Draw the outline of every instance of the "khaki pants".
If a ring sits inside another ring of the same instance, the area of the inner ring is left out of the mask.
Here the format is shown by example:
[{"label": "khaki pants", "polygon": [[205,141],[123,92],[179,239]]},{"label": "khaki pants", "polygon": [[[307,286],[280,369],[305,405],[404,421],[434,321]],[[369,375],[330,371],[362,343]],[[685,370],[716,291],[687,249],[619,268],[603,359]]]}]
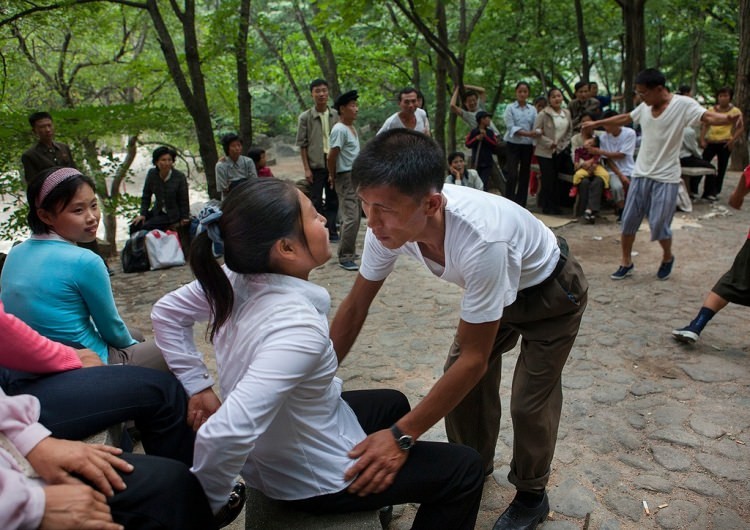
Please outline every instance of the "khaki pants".
[{"label": "khaki pants", "polygon": [[338,173],[335,179],[335,186],[339,202],[339,214],[341,221],[340,239],[338,253],[339,262],[342,263],[349,261],[354,261],[356,254],[356,241],[360,225],[361,213],[360,201],[357,196],[356,191],[351,178],[351,171]]},{"label": "khaki pants", "polygon": [[117,348],[111,345],[108,346],[108,365],[114,365],[118,364],[145,367],[150,368],[165,372],[169,372],[167,365],[161,352],[153,339],[145,340],[145,336],[139,330],[128,327],[132,337],[139,342],[131,346],[124,348]]},{"label": "khaki pants", "polygon": [[[519,292],[516,301],[505,309],[490,357],[487,373],[464,399],[445,419],[449,442],[467,445],[477,450],[482,456],[486,473],[492,469],[501,419],[501,405],[499,393],[502,354],[514,348],[520,335],[522,339],[520,354],[513,375],[510,409],[514,432],[513,453],[508,479],[520,491],[540,490],[546,488],[556,442],[562,404],[561,373],[575,340],[586,305],[588,284],[579,264],[571,254],[557,277]],[[460,344],[453,342],[444,369],[449,368],[460,354]]]}]

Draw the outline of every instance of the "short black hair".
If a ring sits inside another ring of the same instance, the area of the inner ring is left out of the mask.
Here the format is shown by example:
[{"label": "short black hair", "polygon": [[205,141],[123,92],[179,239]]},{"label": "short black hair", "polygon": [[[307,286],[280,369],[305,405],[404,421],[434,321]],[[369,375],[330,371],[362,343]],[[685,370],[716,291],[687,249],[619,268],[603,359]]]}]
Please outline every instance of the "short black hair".
[{"label": "short black hair", "polygon": [[37,121],[44,119],[48,119],[52,120],[52,117],[50,113],[45,111],[39,111],[33,113],[29,115],[28,120],[31,127],[34,128]]},{"label": "short black hair", "polygon": [[574,86],[574,92],[576,92],[580,89],[584,87],[588,88],[589,84],[588,82],[584,81],[578,81]]},{"label": "short black hair", "polygon": [[686,95],[690,93],[692,88],[688,85],[679,85],[677,93],[680,95]]},{"label": "short black hair", "polygon": [[599,119],[599,112],[585,111],[581,114],[581,121],[584,117],[588,117],[593,121],[595,121]]},{"label": "short black hair", "polygon": [[562,91],[560,88],[553,86],[547,91],[547,99],[549,99],[554,91],[559,91],[562,95]]},{"label": "short black hair", "polygon": [[606,119],[612,117],[617,116],[618,114],[615,110],[609,109],[608,108],[602,115],[602,119]]},{"label": "short black hair", "polygon": [[223,135],[220,139],[225,155],[229,155],[229,148],[232,143],[236,141],[242,142],[242,141],[238,134],[234,133],[228,133]]},{"label": "short black hair", "polygon": [[418,200],[432,192],[440,192],[443,186],[446,167],[443,149],[432,139],[419,132],[404,128],[390,129],[378,135],[367,143],[353,163],[352,179],[356,187],[360,189],[382,186],[392,186],[399,192]]},{"label": "short black hair", "polygon": [[725,86],[720,88],[716,91],[716,95],[717,99],[720,94],[729,94],[730,98],[730,99],[734,97],[734,92],[732,88],[728,86]]},{"label": "short black hair", "polygon": [[329,86],[328,82],[324,79],[320,78],[317,78],[310,82],[309,88],[310,92],[312,92],[314,88],[318,87],[319,86],[324,86],[329,87]]},{"label": "short black hair", "polygon": [[448,156],[447,160],[449,165],[457,158],[462,158],[465,162],[465,155],[463,152],[459,151],[455,151],[451,153]]},{"label": "short black hair", "polygon": [[152,154],[152,162],[155,166],[159,159],[166,154],[171,155],[173,161],[175,161],[177,156],[177,152],[173,149],[169,147],[165,146],[160,146],[155,149]]},{"label": "short black hair", "polygon": [[666,79],[663,73],[657,69],[653,68],[648,68],[643,70],[637,74],[634,84],[644,86],[649,89],[652,89],[661,86],[666,87]]},{"label": "short black hair", "polygon": [[469,97],[474,96],[478,98],[479,96],[478,92],[472,89],[469,89],[465,91],[464,96],[464,100],[468,98]]},{"label": "short black hair", "polygon": [[412,87],[404,87],[406,88],[402,88],[398,93],[398,96],[397,101],[400,102],[402,98],[403,95],[411,93],[415,93],[415,94],[419,95],[419,91],[416,88]]},{"label": "short black hair", "polygon": [[247,156],[252,159],[257,169],[261,156],[266,152],[263,148],[255,146],[257,147],[252,147],[247,151]]}]

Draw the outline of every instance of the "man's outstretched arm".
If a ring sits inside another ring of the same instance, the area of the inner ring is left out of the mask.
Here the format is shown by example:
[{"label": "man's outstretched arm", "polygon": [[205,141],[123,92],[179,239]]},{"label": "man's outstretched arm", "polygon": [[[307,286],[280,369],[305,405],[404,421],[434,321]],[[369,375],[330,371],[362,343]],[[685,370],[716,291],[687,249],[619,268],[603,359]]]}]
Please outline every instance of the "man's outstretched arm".
[{"label": "man's outstretched arm", "polygon": [[[411,411],[395,423],[399,429],[416,440],[431,427],[455,408],[485,374],[493,344],[499,327],[500,321],[477,324],[471,324],[461,320],[458,327],[457,341],[461,348],[461,354],[455,362],[435,384],[425,398]],[[350,452],[350,457],[359,459],[345,474],[346,480],[358,477],[349,487],[349,491],[362,496],[383,491],[392,484],[398,472],[405,462],[408,454],[399,448],[389,428],[371,434]]]}]

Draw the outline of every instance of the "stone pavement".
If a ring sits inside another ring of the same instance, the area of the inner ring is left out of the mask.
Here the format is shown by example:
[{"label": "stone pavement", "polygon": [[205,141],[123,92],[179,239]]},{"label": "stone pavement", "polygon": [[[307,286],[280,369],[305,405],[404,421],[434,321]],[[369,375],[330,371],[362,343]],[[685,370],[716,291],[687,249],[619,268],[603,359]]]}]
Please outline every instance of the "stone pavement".
[{"label": "stone pavement", "polygon": [[[672,277],[664,283],[654,277],[661,257],[659,245],[648,241],[648,231],[640,231],[635,246],[635,274],[619,283],[609,279],[619,262],[619,232],[610,214],[592,226],[574,222],[555,230],[566,239],[583,266],[590,282],[589,307],[563,376],[564,408],[549,489],[552,514],[542,530],[593,529],[750,529],[750,334],[747,330],[748,308],[730,305],[712,320],[699,343],[691,348],[672,341],[670,330],[686,324],[695,315],[706,292],[731,264],[750,228],[750,211],[730,211],[699,202],[691,214],[676,214],[674,252],[677,260]],[[413,262],[402,258],[377,298],[358,342],[339,370],[347,389],[391,387],[405,392],[415,405],[439,376],[456,325],[461,290],[435,279]],[[160,295],[192,279],[188,267],[129,275],[118,272],[112,281],[117,303],[127,323],[149,331],[149,308]],[[506,478],[513,443],[506,398],[496,457],[496,473],[487,480],[477,529],[489,529],[515,493]],[[335,259],[314,272],[310,279],[330,290],[334,311],[356,276],[339,268]],[[507,398],[518,349],[505,355],[501,394]],[[410,529],[414,507],[396,507],[391,529]],[[424,438],[444,441],[443,425],[438,423]],[[724,187],[732,190],[738,174],[730,174]],[[199,329],[196,338],[210,352]],[[242,518],[230,528],[243,529]]]}]

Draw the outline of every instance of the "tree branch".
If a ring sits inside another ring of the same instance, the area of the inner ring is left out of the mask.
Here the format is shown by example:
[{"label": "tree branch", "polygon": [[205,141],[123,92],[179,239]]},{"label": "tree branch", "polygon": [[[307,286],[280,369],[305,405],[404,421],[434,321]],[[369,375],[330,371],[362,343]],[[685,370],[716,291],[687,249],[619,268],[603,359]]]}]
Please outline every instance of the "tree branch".
[{"label": "tree branch", "polygon": [[10,24],[16,21],[36,13],[47,12],[69,7],[73,5],[82,5],[91,3],[104,2],[116,3],[136,8],[147,9],[147,4],[128,0],[74,0],[43,6],[35,6],[17,13],[7,18],[0,20],[0,27]]}]

